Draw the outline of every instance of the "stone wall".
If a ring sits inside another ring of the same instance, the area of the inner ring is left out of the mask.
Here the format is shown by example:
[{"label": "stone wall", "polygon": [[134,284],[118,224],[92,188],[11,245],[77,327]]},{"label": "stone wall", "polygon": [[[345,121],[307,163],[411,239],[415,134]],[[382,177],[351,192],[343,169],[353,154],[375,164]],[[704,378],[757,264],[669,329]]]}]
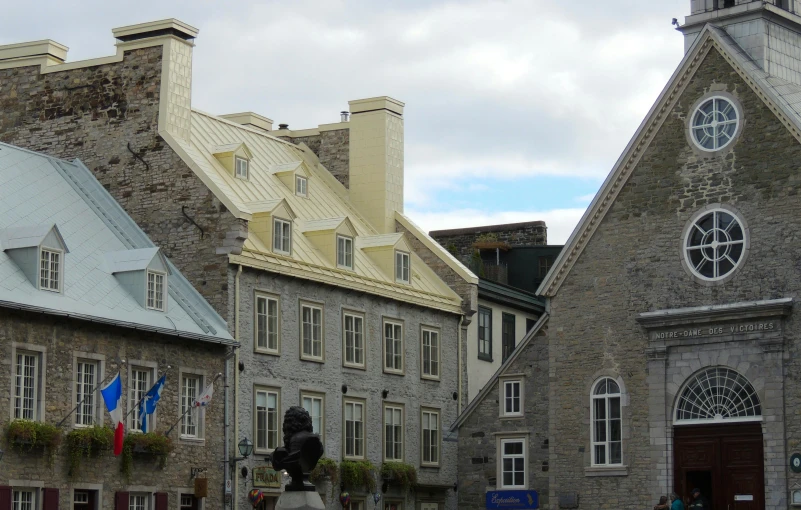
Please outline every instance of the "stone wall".
[{"label": "stone wall", "polygon": [[[760,387],[760,378],[779,364],[773,354],[760,352],[753,343],[720,344],[691,352],[669,352],[663,365],[646,361],[647,333],[636,323],[637,314],[652,310],[733,303],[798,295],[801,276],[801,244],[793,233],[801,229],[798,168],[801,146],[753,91],[713,48],[706,56],[618,196],[550,304],[550,421],[551,501],[564,494],[579,493],[579,508],[636,509],[650,507],[673,483],[672,462],[663,462],[660,451],[672,458],[670,438],[652,436],[659,427],[650,416],[658,416],[660,401],[649,394],[649,365],[661,366],[677,387],[694,368],[728,364],[737,356],[737,367]],[[682,267],[681,238],[685,225],[701,207],[721,202],[737,209],[749,226],[751,240],[748,258],[733,278],[719,285],[699,285]],[[801,351],[795,305],[793,314],[784,322],[784,420],[778,428],[767,424],[781,419],[773,410],[763,423],[765,457],[766,509],[787,508],[786,487],[801,483],[801,475],[789,472],[786,462],[775,468],[772,459],[784,459],[801,444],[800,408]],[[625,476],[587,476],[590,463],[590,417],[589,394],[592,383],[601,375],[618,376],[625,387],[623,462],[627,467]],[[703,156],[691,148],[685,133],[687,117],[697,99],[711,90],[731,93],[742,106],[743,132],[730,151],[718,156]],[[767,383],[757,393],[771,407],[781,387]],[[668,395],[663,396],[661,417],[665,418]]]},{"label": "stone wall", "polygon": [[281,131],[275,131],[271,133],[282,139],[296,144],[305,143],[315,154],[326,169],[347,188],[349,188],[349,151],[350,129],[337,129],[335,130],[323,130],[317,135],[292,137],[286,136],[281,136]]},{"label": "stone wall", "polygon": [[498,381],[483,390],[489,392],[472,412],[459,429],[458,438],[459,510],[485,509],[485,493],[489,490],[494,490],[501,485],[496,479],[499,455],[497,444],[499,435],[519,434],[528,440],[527,465],[528,489],[537,491],[540,498],[540,508],[549,508],[548,488],[550,472],[549,466],[548,395],[548,343],[547,330],[543,327],[502,375],[522,375],[524,383],[524,416],[517,419],[500,419],[500,393]]},{"label": "stone wall", "polygon": [[534,221],[530,222],[456,229],[433,231],[429,233],[433,238],[452,253],[464,264],[470,267],[473,254],[475,250],[474,244],[480,236],[492,236],[498,241],[508,243],[510,247],[541,245],[547,245],[547,228],[544,221]]},{"label": "stone wall", "polygon": [[246,236],[246,223],[234,218],[202,182],[169,147],[158,134],[158,120],[162,63],[162,45],[125,52],[122,62],[43,74],[38,66],[0,70],[0,141],[65,159],[79,158],[128,213],[224,318],[229,318],[226,255],[217,253],[236,250]]},{"label": "stone wall", "polygon": [[[14,369],[12,348],[42,349],[45,359],[44,372],[46,383],[43,396],[46,422],[56,425],[73,408],[74,362],[78,352],[102,357],[106,376],[120,370],[119,359],[153,364],[160,371],[167,371],[167,379],[156,414],[156,432],[164,432],[179,418],[179,374],[181,370],[203,375],[207,382],[223,370],[224,347],[212,343],[193,341],[62,318],[3,309],[0,313],[0,348],[3,361],[0,366],[0,430],[5,431],[13,412],[11,381]],[[102,499],[97,508],[113,508],[115,491],[139,490],[150,492],[168,492],[169,508],[177,508],[179,493],[193,493],[192,468],[205,468],[210,490],[203,509],[222,509],[222,471],[219,467],[223,443],[223,422],[222,379],[215,384],[219,394],[205,410],[205,440],[191,441],[180,440],[180,423],[171,434],[174,450],[168,455],[165,469],[158,469],[158,459],[143,455],[134,456],[130,479],[126,480],[120,471],[121,457],[114,457],[110,449],[95,457],[82,459],[79,473],[69,477],[67,473],[68,452],[63,440],[50,462],[48,455],[38,451],[16,451],[9,445],[4,434],[0,449],[5,451],[0,472],[0,485],[9,485],[11,480],[41,483],[42,487],[59,489],[60,508],[72,508],[72,488],[102,487]],[[110,424],[101,396],[96,393],[95,397],[106,425]],[[127,366],[121,369],[124,392],[127,396]],[[72,417],[62,427],[64,435],[70,431],[74,422]],[[126,398],[125,412],[130,411]]]}]

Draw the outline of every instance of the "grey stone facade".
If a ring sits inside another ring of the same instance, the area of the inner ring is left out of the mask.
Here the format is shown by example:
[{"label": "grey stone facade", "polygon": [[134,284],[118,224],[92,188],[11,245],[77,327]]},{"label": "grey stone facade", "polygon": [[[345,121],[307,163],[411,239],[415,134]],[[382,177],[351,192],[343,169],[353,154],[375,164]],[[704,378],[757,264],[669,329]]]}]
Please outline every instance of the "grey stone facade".
[{"label": "grey stone facade", "polygon": [[335,129],[333,130],[321,130],[318,135],[302,136],[283,136],[280,130],[271,133],[282,139],[296,144],[305,143],[315,154],[321,163],[345,188],[349,188],[349,172],[350,154],[349,149],[350,129]]},{"label": "grey stone facade", "polygon": [[450,251],[464,264],[470,266],[471,258],[475,249],[474,244],[482,237],[492,236],[497,241],[508,244],[509,247],[547,245],[547,228],[544,221],[528,222],[435,231],[430,232],[431,236],[444,247]]}]

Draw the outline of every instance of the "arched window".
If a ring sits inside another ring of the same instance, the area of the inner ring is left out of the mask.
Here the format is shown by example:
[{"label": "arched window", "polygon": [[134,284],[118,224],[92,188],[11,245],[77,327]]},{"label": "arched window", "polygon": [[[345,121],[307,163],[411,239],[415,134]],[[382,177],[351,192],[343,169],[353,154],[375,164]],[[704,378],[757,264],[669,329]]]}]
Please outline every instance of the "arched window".
[{"label": "arched window", "polygon": [[601,378],[593,387],[591,398],[592,465],[622,465],[622,435],[621,390],[617,382],[611,378]]},{"label": "arched window", "polygon": [[712,423],[728,421],[756,421],[761,420],[761,404],[754,388],[748,380],[736,371],[723,367],[714,367],[699,372],[690,378],[681,392],[677,402],[675,418],[676,423]]}]

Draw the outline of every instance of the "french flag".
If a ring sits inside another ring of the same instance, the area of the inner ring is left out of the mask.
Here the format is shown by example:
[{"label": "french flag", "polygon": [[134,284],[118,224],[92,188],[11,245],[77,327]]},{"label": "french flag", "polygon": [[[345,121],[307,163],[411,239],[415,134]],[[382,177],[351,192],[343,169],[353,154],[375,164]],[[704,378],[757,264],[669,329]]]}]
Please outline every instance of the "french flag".
[{"label": "french flag", "polygon": [[114,455],[117,456],[121,454],[123,447],[124,432],[123,421],[122,398],[123,393],[120,374],[118,373],[113,379],[100,390],[106,406],[110,415],[115,432],[114,447]]}]

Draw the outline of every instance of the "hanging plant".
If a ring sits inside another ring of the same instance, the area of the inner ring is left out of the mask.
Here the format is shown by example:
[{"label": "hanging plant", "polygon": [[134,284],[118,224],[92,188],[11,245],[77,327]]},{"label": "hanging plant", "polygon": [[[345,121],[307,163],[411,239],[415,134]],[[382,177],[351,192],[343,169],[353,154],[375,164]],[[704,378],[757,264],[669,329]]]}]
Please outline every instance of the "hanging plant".
[{"label": "hanging plant", "polygon": [[154,433],[133,433],[125,437],[123,445],[121,464],[121,471],[126,478],[130,477],[132,466],[133,454],[158,456],[160,469],[166,468],[167,456],[172,450],[172,443],[170,439],[162,434]]},{"label": "hanging plant", "polygon": [[84,458],[96,457],[110,448],[113,443],[114,437],[114,432],[111,428],[103,426],[91,426],[93,427],[80,428],[70,431],[66,436],[65,441],[68,457],[68,475],[71,476],[77,475],[80,469],[81,460]]},{"label": "hanging plant", "polygon": [[47,449],[53,454],[61,442],[61,432],[55,425],[29,420],[13,420],[6,426],[6,438],[11,448],[17,451],[30,451],[34,449]]},{"label": "hanging plant", "polygon": [[412,465],[400,462],[386,462],[382,464],[381,471],[382,478],[388,482],[402,487],[407,491],[414,488],[417,483],[417,473],[416,468]]},{"label": "hanging plant", "polygon": [[311,472],[309,478],[312,483],[316,484],[327,480],[331,482],[332,485],[336,485],[338,481],[339,469],[338,465],[334,460],[326,458],[321,458],[315,467]]},{"label": "hanging plant", "polygon": [[377,484],[372,474],[376,467],[369,461],[354,461],[342,460],[340,467],[341,481],[348,487],[354,489],[366,488],[368,492],[373,493]]}]

